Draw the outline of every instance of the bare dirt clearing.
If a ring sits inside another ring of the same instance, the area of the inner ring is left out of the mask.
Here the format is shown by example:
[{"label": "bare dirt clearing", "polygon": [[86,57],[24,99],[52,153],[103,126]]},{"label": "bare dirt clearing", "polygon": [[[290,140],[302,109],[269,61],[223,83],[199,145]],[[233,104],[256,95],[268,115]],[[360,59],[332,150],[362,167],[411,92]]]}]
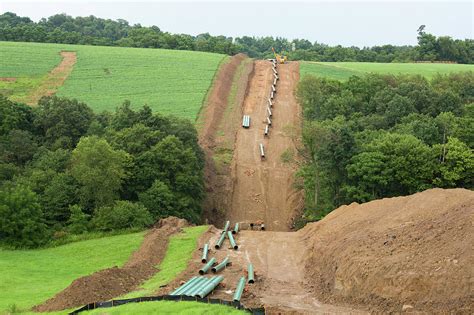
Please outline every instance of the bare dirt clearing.
[{"label": "bare dirt clearing", "polygon": [[[227,212],[227,218],[234,222],[254,222],[258,220],[264,221],[267,228],[271,230],[286,231],[290,229],[295,214],[302,205],[302,195],[293,188],[296,167],[293,161],[284,164],[281,157],[284,152],[291,152],[296,153],[295,134],[298,134],[301,122],[300,108],[294,96],[294,91],[299,79],[299,68],[296,62],[282,65],[278,65],[279,79],[273,109],[272,124],[268,138],[264,137],[264,131],[266,122],[268,99],[273,79],[273,74],[270,61],[255,61],[253,76],[249,83],[246,97],[243,104],[243,114],[251,116],[251,124],[249,129],[240,128],[237,132],[232,163],[232,203]],[[263,162],[260,157],[259,147],[260,143],[264,145],[266,158]]]},{"label": "bare dirt clearing", "polygon": [[44,96],[50,96],[55,94],[60,86],[62,86],[65,81],[72,71],[77,59],[76,53],[71,51],[62,51],[61,53],[62,59],[58,66],[51,70],[46,77],[39,87],[29,93],[27,100],[27,105],[36,105],[40,98]]}]

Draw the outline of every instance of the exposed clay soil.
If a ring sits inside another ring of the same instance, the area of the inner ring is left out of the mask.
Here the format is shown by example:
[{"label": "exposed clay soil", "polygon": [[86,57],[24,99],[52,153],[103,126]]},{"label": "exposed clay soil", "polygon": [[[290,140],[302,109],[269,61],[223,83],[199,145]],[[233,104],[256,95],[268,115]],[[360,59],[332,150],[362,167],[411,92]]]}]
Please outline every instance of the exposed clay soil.
[{"label": "exposed clay soil", "polygon": [[54,95],[57,91],[57,89],[63,85],[65,81],[72,71],[75,64],[77,60],[76,53],[69,51],[61,51],[62,60],[56,67],[49,72],[45,80],[41,83],[39,87],[29,93],[26,103],[29,105],[36,105],[41,97]]},{"label": "exposed clay soil", "polygon": [[[221,66],[217,74],[202,113],[203,125],[199,130],[199,143],[205,154],[205,182],[207,194],[203,204],[204,216],[210,224],[220,224],[224,221],[226,209],[230,208],[231,199],[229,193],[232,187],[230,163],[220,163],[220,153],[232,154],[236,133],[240,125],[243,101],[246,93],[248,80],[253,68],[253,64],[245,54],[239,54],[230,58],[229,62]],[[234,87],[233,97],[231,100],[231,92]]]},{"label": "exposed clay soil", "polygon": [[14,82],[18,79],[14,77],[0,77],[0,81],[9,82]]},{"label": "exposed clay soil", "polygon": [[147,233],[140,247],[130,258],[123,267],[114,267],[102,270],[87,276],[82,277],[75,280],[65,289],[57,294],[52,298],[42,304],[35,307],[34,310],[39,312],[56,311],[81,306],[89,303],[108,300],[135,290],[141,283],[149,278],[159,270],[156,267],[164,257],[168,246],[169,237],[174,234],[180,232],[182,227],[189,226],[185,220],[174,217],[170,217],[165,219],[160,220],[156,226]]},{"label": "exposed clay soil", "polygon": [[346,303],[368,307],[372,312],[383,312],[420,311],[426,313],[459,313],[472,314],[474,303],[474,231],[473,227],[474,211],[474,192],[463,189],[432,189],[409,196],[378,200],[359,205],[355,203],[336,209],[320,222],[311,224],[299,232],[302,236],[308,252],[305,258],[306,276],[312,291],[326,303]]},{"label": "exposed clay soil", "polygon": [[[282,156],[283,152],[290,152],[296,157],[296,144],[300,133],[301,117],[301,111],[294,94],[299,78],[299,65],[295,62],[277,66],[280,79],[277,83],[275,97],[272,110],[272,123],[268,137],[264,137],[264,131],[266,123],[268,99],[274,78],[270,61],[259,60],[255,62],[255,69],[249,84],[248,91],[243,106],[243,114],[251,116],[251,124],[249,129],[240,128],[237,133],[232,164],[232,178],[233,186],[230,192],[232,199],[231,207],[227,209],[227,218],[234,222],[250,221],[248,222],[264,221],[268,230],[289,231],[293,221],[303,204],[303,197],[301,191],[297,191],[294,187],[295,180],[294,175],[297,169],[296,161],[292,160],[287,163],[283,163]],[[265,160],[261,160],[259,146],[261,142],[265,148]]]}]

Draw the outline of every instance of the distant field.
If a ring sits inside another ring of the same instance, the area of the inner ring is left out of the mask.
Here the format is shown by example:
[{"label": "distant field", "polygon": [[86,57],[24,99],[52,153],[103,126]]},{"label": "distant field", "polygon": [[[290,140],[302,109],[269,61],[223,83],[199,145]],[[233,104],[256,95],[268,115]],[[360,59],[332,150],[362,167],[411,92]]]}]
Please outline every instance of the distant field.
[{"label": "distant field", "polygon": [[474,65],[447,64],[425,63],[374,63],[352,62],[300,62],[300,69],[301,77],[308,74],[340,80],[346,80],[353,75],[362,75],[373,72],[373,73],[388,74],[419,74],[429,79],[438,73],[445,74],[453,72],[474,71]]},{"label": "distant field", "polygon": [[85,102],[96,111],[112,110],[128,98],[132,103],[132,107],[137,108],[147,104],[155,111],[166,114],[171,114],[195,120],[218,66],[225,56],[211,53],[154,49],[89,46],[55,44],[0,42],[0,78],[16,78],[16,81],[0,80],[0,92],[7,94],[12,100],[22,101],[34,87],[38,86],[50,70],[54,68],[61,61],[60,50],[75,51],[77,55],[77,61],[70,76],[59,89],[57,95],[75,98]]},{"label": "distant field", "polygon": [[137,249],[143,240],[144,232],[106,237],[78,242],[52,248],[33,250],[0,250],[0,307],[0,315],[14,303],[17,308],[25,310],[50,298],[66,287],[74,280],[82,276],[87,275],[99,270],[117,265],[121,266],[129,257],[132,252]]}]

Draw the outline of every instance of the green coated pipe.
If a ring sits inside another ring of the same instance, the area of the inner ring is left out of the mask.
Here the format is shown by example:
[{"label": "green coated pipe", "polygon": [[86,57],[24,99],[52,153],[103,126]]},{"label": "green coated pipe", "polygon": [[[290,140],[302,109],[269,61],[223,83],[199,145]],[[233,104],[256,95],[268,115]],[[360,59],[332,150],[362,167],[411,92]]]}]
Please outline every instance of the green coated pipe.
[{"label": "green coated pipe", "polygon": [[206,273],[207,273],[208,270],[215,264],[216,260],[214,257],[208,261],[206,265],[205,265],[199,270],[199,274],[202,275]]},{"label": "green coated pipe", "polygon": [[255,282],[254,275],[254,269],[252,264],[249,264],[248,267],[248,283],[251,284]]},{"label": "green coated pipe", "polygon": [[226,233],[228,230],[230,226],[230,221],[226,221],[226,223],[222,233]]},{"label": "green coated pipe", "polygon": [[206,279],[205,277],[198,277],[194,282],[178,294],[180,295],[184,295],[188,296],[190,291],[197,286],[207,280]]},{"label": "green coated pipe", "polygon": [[226,234],[224,233],[222,233],[220,237],[215,246],[216,249],[219,249],[222,245],[222,244],[224,241]]},{"label": "green coated pipe", "polygon": [[210,278],[202,277],[201,281],[195,285],[185,292],[184,291],[183,295],[190,296],[195,296],[197,292],[199,292],[200,289],[204,287],[209,283],[212,278]]},{"label": "green coated pipe", "polygon": [[238,221],[235,225],[234,230],[233,228],[232,234],[237,234],[239,230],[239,225]]},{"label": "green coated pipe", "polygon": [[228,231],[228,237],[232,247],[233,247],[233,249],[237,250],[238,248],[238,246],[235,241],[231,232],[232,231]]},{"label": "green coated pipe", "polygon": [[213,267],[212,270],[213,273],[216,273],[225,268],[230,262],[230,260],[228,256],[227,256],[221,263]]},{"label": "green coated pipe", "polygon": [[202,298],[206,297],[209,293],[213,291],[223,280],[224,279],[222,276],[218,276],[211,280],[205,287],[201,288],[199,292],[196,295],[197,297]]},{"label": "green coated pipe", "polygon": [[203,250],[202,259],[201,258],[202,263],[206,263],[207,261],[208,252],[209,246],[207,242],[204,246]]},{"label": "green coated pipe", "polygon": [[198,277],[192,277],[192,278],[172,292],[170,295],[180,295],[180,293],[184,291],[188,288],[195,282],[198,280]]},{"label": "green coated pipe", "polygon": [[233,301],[238,302],[240,301],[243,291],[245,287],[245,277],[241,277],[238,283],[233,297]]}]

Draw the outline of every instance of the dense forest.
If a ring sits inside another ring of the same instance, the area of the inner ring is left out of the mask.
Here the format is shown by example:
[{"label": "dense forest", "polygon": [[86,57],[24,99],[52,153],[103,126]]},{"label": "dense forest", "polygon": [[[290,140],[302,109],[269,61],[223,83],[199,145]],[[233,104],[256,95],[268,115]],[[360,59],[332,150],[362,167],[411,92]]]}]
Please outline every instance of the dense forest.
[{"label": "dense forest", "polygon": [[290,60],[327,61],[393,62],[434,61],[444,61],[470,64],[474,63],[474,39],[459,40],[444,36],[437,37],[425,32],[425,26],[421,26],[418,30],[418,46],[401,46],[387,45],[361,48],[357,47],[330,46],[323,44],[302,39],[289,40],[284,38],[263,37],[259,38],[246,36],[235,38],[223,36],[212,36],[207,33],[194,36],[183,34],[172,34],[168,32],[163,32],[158,26],[144,27],[139,24],[131,25],[126,21],[121,19],[117,20],[103,19],[92,16],[74,18],[64,14],[59,14],[43,19],[36,23],[27,17],[22,17],[10,12],[0,15],[0,40],[7,41],[38,42],[75,44],[154,48],[203,51],[233,55],[242,52],[257,58],[267,58],[272,56],[271,47],[288,55]]},{"label": "dense forest", "polygon": [[95,114],[86,104],[73,100],[55,97],[43,97],[37,106],[32,107],[12,102],[0,95],[0,218],[0,239],[2,243],[15,247],[36,247],[57,239],[90,231],[107,232],[125,229],[139,229],[153,224],[157,218],[175,215],[196,223],[200,220],[203,194],[203,154],[197,142],[197,133],[192,123],[186,120],[154,114],[147,106],[138,111],[133,111],[127,101],[113,113],[105,112]]},{"label": "dense forest", "polygon": [[317,219],[336,207],[353,202],[363,202],[385,197],[407,195],[433,187],[450,188],[455,187],[474,188],[474,73],[470,73],[437,76],[430,81],[420,76],[369,75],[364,77],[354,76],[345,82],[307,76],[299,84],[297,95],[303,107],[304,119],[303,135],[305,164],[300,170],[299,175],[303,179],[306,196],[306,214],[309,219]]}]

